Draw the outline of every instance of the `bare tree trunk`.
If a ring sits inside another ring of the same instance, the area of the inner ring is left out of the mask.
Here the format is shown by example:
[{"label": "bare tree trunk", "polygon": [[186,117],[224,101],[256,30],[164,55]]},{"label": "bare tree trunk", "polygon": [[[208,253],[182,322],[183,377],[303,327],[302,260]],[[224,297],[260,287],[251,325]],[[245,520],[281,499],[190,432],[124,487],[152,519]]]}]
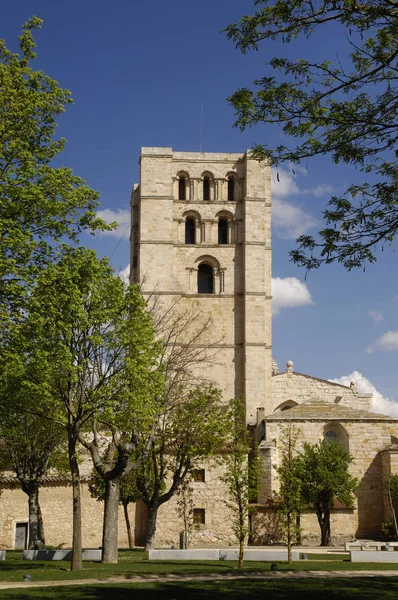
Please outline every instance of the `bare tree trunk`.
[{"label": "bare tree trunk", "polygon": [[80,476],[79,467],[76,454],[77,448],[77,437],[71,429],[74,425],[69,425],[68,430],[68,449],[72,483],[73,511],[72,555],[71,571],[82,570],[82,531],[81,498]]},{"label": "bare tree trunk", "polygon": [[241,538],[239,541],[239,551],[238,564],[238,568],[239,570],[242,569],[243,564],[244,550],[244,539]]},{"label": "bare tree trunk", "polygon": [[133,549],[134,547],[134,541],[131,526],[130,520],[128,512],[128,502],[123,502],[124,515],[128,537],[129,549]]},{"label": "bare tree trunk", "polygon": [[38,493],[38,486],[28,486],[28,495],[29,517],[29,549],[36,549],[38,545],[39,537],[38,510],[39,510]]},{"label": "bare tree trunk", "polygon": [[102,562],[116,564],[118,560],[118,509],[120,497],[120,477],[118,477],[113,479],[105,481],[105,500],[103,526],[102,551]]},{"label": "bare tree trunk", "polygon": [[288,564],[292,564],[292,522],[291,524],[292,519],[292,515],[290,512],[287,516],[287,540],[288,560]]},{"label": "bare tree trunk", "polygon": [[147,532],[145,550],[149,551],[147,550],[154,548],[156,531],[158,507],[160,506],[156,503],[148,507],[148,511]]},{"label": "bare tree trunk", "polygon": [[41,544],[45,545],[45,539],[44,526],[41,508],[40,504],[38,499],[38,537]]},{"label": "bare tree trunk", "polygon": [[330,511],[329,506],[323,506],[323,514],[318,515],[318,520],[321,530],[321,546],[330,546],[331,544],[330,518]]}]

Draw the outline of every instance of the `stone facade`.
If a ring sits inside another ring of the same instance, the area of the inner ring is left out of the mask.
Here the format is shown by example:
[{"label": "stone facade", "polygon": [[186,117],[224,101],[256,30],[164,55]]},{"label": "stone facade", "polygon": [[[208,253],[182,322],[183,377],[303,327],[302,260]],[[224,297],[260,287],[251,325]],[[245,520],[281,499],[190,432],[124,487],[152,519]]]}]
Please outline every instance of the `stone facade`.
[{"label": "stone facade", "polygon": [[[144,292],[169,305],[178,299],[181,312],[197,305],[205,319],[211,316],[212,326],[208,339],[209,343],[218,345],[217,365],[213,367],[211,377],[222,390],[226,401],[233,397],[245,397],[248,423],[255,424],[257,407],[263,407],[268,411],[271,405],[270,373],[271,369],[271,296],[270,167],[266,163],[253,160],[246,154],[173,152],[172,148],[142,148],[140,159],[140,183],[132,193],[131,270],[132,281],[140,281]],[[199,289],[199,280],[203,269],[208,269],[211,289]]]},{"label": "stone facade", "polygon": [[[270,507],[270,501],[277,490],[281,428],[291,421],[300,431],[298,449],[305,442],[318,442],[330,431],[353,456],[352,473],[359,480],[354,509],[335,507],[331,523],[333,543],[339,543],[357,537],[380,537],[382,522],[390,518],[390,509],[383,486],[391,474],[398,474],[398,420],[370,412],[371,395],[358,393],[354,384],[347,387],[294,371],[292,362],[288,360],[286,371],[281,374],[271,355],[271,205],[269,164],[251,159],[249,154],[175,152],[170,148],[142,148],[140,159],[140,183],[134,187],[131,199],[131,280],[140,282],[144,293],[157,301],[159,306],[168,307],[176,303],[180,312],[196,310],[201,314],[196,328],[210,318],[211,324],[202,343],[217,348],[217,359],[211,367],[206,365],[206,377],[220,386],[225,402],[234,397],[243,397],[246,404],[246,419],[258,443],[263,466],[262,489],[252,518],[252,544],[265,544],[279,542],[278,516]],[[200,521],[191,533],[191,546],[226,546],[234,543],[231,515],[225,501],[227,497],[220,464],[209,462],[203,465],[205,478],[192,484],[191,499]],[[68,482],[50,478],[40,493],[47,540],[50,545],[71,544],[71,490]],[[27,498],[12,478],[5,476],[0,484],[3,492],[0,498],[0,548],[14,548],[17,524],[27,523],[28,507]],[[178,497],[174,498],[159,509],[156,545],[160,547],[178,547],[183,522],[177,508]],[[97,547],[101,544],[102,504],[92,500],[85,483],[83,489],[83,546]],[[145,506],[140,502],[129,509],[136,545],[142,545],[145,537],[147,515]],[[303,513],[301,520],[305,543],[312,544],[319,542],[319,528],[314,513]],[[121,508],[119,514],[120,546],[127,546],[127,536]]]}]

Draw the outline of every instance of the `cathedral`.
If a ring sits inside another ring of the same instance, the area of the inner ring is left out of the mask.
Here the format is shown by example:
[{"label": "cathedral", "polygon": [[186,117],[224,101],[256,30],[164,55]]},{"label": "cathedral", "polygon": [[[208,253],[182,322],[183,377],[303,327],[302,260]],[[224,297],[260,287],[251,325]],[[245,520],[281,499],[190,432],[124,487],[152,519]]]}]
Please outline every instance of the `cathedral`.
[{"label": "cathedral", "polygon": [[[187,152],[175,152],[171,148],[143,147],[140,158],[140,182],[134,188],[131,199],[131,282],[141,282],[143,293],[164,307],[175,306],[183,312],[195,309],[201,320],[211,324],[206,330],[206,343],[217,349],[217,360],[210,366],[204,366],[206,378],[214,382],[222,391],[225,402],[240,397],[244,399],[247,425],[253,433],[262,465],[261,491],[251,515],[251,541],[255,546],[280,542],[277,518],[272,503],[273,495],[277,492],[281,429],[289,422],[299,429],[299,448],[305,441],[314,443],[326,437],[339,441],[353,456],[351,472],[359,481],[353,509],[336,502],[331,515],[332,544],[339,545],[354,538],[381,538],[381,524],[390,519],[390,508],[383,487],[391,474],[398,474],[398,419],[371,412],[371,394],[359,394],[354,384],[348,387],[294,371],[294,364],[290,359],[282,369],[272,360],[271,221],[270,165],[251,159],[250,154]],[[223,468],[218,462],[209,460],[196,473],[191,485],[195,529],[192,535],[191,546],[223,546],[235,543],[230,512],[225,503],[226,489],[221,479]],[[47,544],[70,546],[72,529],[71,484],[65,476],[49,476],[40,492]],[[27,542],[28,499],[11,473],[0,476],[0,548],[24,548]],[[87,485],[92,466],[88,460],[83,466],[83,547],[97,547],[101,544],[102,504],[91,498]],[[159,508],[156,547],[178,547],[183,524],[175,497]],[[129,508],[136,545],[143,545],[146,529],[146,509],[140,501]],[[315,514],[309,511],[301,515],[302,540],[309,545],[319,544],[320,534]],[[128,545],[123,516],[120,508],[119,523],[119,542],[121,547]]]},{"label": "cathedral", "polygon": [[[263,468],[262,489],[252,517],[252,540],[256,545],[278,541],[277,525],[271,497],[278,489],[279,444],[281,429],[287,423],[293,423],[299,431],[299,445],[305,441],[314,443],[327,436],[339,441],[353,456],[352,473],[359,481],[354,508],[336,504],[331,519],[332,540],[336,545],[357,537],[376,537],[381,535],[381,524],[389,519],[389,507],[383,488],[390,474],[398,473],[398,419],[371,412],[371,394],[359,394],[354,384],[348,387],[296,372],[290,359],[282,373],[272,358],[271,235],[271,218],[270,165],[251,159],[250,154],[187,152],[175,152],[171,148],[143,147],[140,158],[140,182],[132,193],[131,280],[143,282],[143,292],[154,296],[165,305],[175,303],[182,311],[193,305],[198,306],[203,319],[211,318],[210,343],[219,345],[217,360],[209,376],[222,390],[225,399],[244,397],[247,425],[253,429]],[[223,500],[225,492],[220,481],[219,467],[207,464],[202,481],[193,482],[194,500],[200,526],[193,539],[196,544],[233,542],[230,519]],[[181,525],[171,502],[160,507],[157,545],[171,546],[176,543]],[[309,511],[300,518],[304,538],[309,545],[319,543],[319,528],[315,515]]]}]

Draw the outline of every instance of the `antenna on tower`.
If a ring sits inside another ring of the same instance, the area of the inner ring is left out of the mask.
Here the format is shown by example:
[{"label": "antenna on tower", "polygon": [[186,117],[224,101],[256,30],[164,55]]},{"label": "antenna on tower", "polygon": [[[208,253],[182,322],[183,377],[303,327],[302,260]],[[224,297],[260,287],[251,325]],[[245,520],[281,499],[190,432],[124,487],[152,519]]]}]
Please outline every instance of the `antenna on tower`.
[{"label": "antenna on tower", "polygon": [[201,102],[201,109],[200,128],[200,152],[203,152],[203,102]]}]

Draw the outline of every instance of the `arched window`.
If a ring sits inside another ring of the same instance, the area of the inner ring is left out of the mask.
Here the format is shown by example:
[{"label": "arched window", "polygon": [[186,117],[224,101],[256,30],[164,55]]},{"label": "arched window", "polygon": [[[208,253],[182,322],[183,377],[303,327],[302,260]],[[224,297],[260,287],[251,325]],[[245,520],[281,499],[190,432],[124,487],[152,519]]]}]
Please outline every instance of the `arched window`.
[{"label": "arched window", "polygon": [[205,201],[209,201],[210,199],[210,178],[206,176],[203,180],[203,200]]},{"label": "arched window", "polygon": [[284,411],[289,410],[293,408],[294,407],[290,405],[286,405],[280,409],[282,410],[280,411]]},{"label": "arched window", "polygon": [[195,219],[191,218],[187,218],[185,222],[185,244],[195,244],[195,227],[196,229]]},{"label": "arched window", "polygon": [[178,185],[178,199],[181,200],[186,200],[186,179],[184,176],[180,176],[179,178]]},{"label": "arched window", "polygon": [[339,437],[336,431],[332,430],[327,430],[324,436],[324,440],[328,442],[339,442]]},{"label": "arched window", "polygon": [[222,218],[218,220],[218,243],[221,244],[228,244],[228,223],[226,219]]},{"label": "arched window", "polygon": [[198,293],[209,294],[214,292],[214,277],[213,268],[209,265],[205,263],[201,263],[198,268]]},{"label": "arched window", "polygon": [[233,177],[231,176],[229,177],[228,178],[228,201],[234,201],[235,199],[235,181]]}]

